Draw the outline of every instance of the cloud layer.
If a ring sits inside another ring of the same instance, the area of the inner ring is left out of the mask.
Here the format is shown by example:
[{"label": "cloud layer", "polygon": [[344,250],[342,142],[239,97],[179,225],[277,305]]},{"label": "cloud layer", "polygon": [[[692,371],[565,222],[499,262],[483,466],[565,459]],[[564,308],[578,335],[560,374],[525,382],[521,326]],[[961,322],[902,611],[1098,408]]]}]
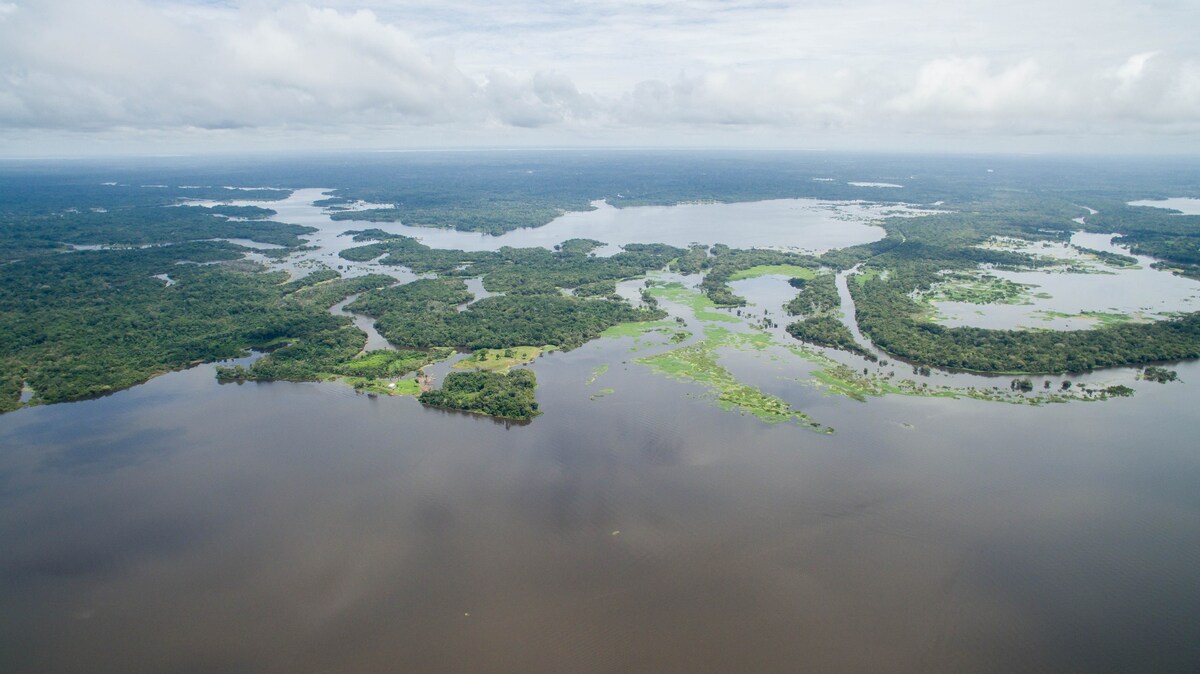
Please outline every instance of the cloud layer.
[{"label": "cloud layer", "polygon": [[487,3],[459,0],[426,5],[330,1],[321,6],[261,1],[239,5],[141,0],[0,0],[0,141],[54,133],[119,138],[121,134],[204,135],[266,134],[280,139],[322,134],[354,139],[411,137],[428,129],[434,138],[521,138],[523,143],[652,138],[691,142],[732,132],[805,144],[841,134],[875,137],[932,136],[970,139],[1021,136],[1165,138],[1200,150],[1200,50],[1187,29],[1200,24],[1200,11],[1189,4],[1144,6],[1134,3],[978,3],[951,9],[933,1],[793,4],[616,0],[560,3],[553,12],[533,2]]}]

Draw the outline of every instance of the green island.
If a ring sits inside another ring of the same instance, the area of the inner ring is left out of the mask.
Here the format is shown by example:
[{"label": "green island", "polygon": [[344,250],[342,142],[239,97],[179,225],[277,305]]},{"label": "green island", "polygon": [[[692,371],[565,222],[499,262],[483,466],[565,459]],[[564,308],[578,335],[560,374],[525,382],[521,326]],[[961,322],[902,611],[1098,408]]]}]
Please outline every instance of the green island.
[{"label": "green island", "polygon": [[1178,381],[1178,372],[1157,366],[1148,366],[1143,371],[1141,377],[1146,380],[1161,383],[1165,383]]},{"label": "green island", "polygon": [[589,378],[585,383],[589,385],[593,384],[601,376],[609,371],[610,367],[608,364],[601,364],[593,369]]},{"label": "green island", "polygon": [[447,376],[442,387],[421,393],[419,399],[424,404],[432,407],[477,413],[502,419],[517,420],[528,420],[539,414],[538,405],[535,399],[536,377],[533,371],[526,369],[516,369],[506,373],[490,371],[464,372],[453,372]]},{"label": "green island", "polygon": [[[720,364],[719,349],[791,350],[812,364],[806,381],[854,399],[887,394],[957,396],[1032,403],[1124,396],[1121,385],[1024,387],[1029,377],[1075,375],[1102,368],[1141,367],[1145,381],[1171,381],[1156,364],[1200,357],[1200,313],[1178,313],[1162,320],[1095,310],[1072,315],[1041,312],[1047,318],[1087,318],[1096,324],[1085,330],[995,329],[939,326],[930,313],[931,302],[951,301],[981,304],[1025,302],[1031,288],[990,275],[988,270],[1121,272],[1139,266],[1135,257],[1078,247],[1088,265],[1038,254],[1046,245],[1065,247],[1075,231],[1116,234],[1115,242],[1177,275],[1200,279],[1200,217],[1126,204],[1169,188],[1186,195],[1187,184],[1096,187],[1082,179],[1026,180],[1003,188],[958,174],[932,175],[924,184],[890,193],[899,203],[939,205],[924,215],[889,215],[877,221],[884,238],[815,255],[770,249],[742,249],[723,243],[628,243],[610,257],[596,254],[604,237],[567,239],[552,248],[442,249],[377,228],[351,230],[335,265],[308,258],[285,272],[278,266],[308,250],[313,228],[274,221],[272,208],[221,202],[271,202],[298,186],[271,180],[274,189],[135,187],[160,182],[148,176],[116,183],[91,177],[70,181],[5,174],[0,183],[0,412],[109,394],[193,364],[248,359],[216,368],[219,381],[341,381],[371,395],[414,395],[426,405],[521,420],[537,415],[535,361],[550,347],[569,352],[598,338],[628,339],[644,366],[707,386],[717,404],[772,422],[787,421],[825,430],[803,412],[739,380]],[[744,170],[699,171],[681,157],[662,157],[642,163],[620,159],[582,166],[547,162],[534,190],[523,172],[494,170],[508,159],[481,159],[477,171],[421,164],[378,183],[352,180],[325,202],[334,220],[422,225],[494,234],[545,224],[566,211],[587,211],[598,198],[622,207],[806,197],[834,200],[862,198],[847,182],[814,182],[782,159]],[[796,293],[781,309],[793,320],[781,331],[772,310],[750,308],[729,283],[767,275],[787,276]],[[917,382],[933,369],[1018,376],[1019,387],[949,387]],[[364,351],[368,335],[331,307],[355,297],[345,309],[368,317],[393,349]],[[912,369],[917,379],[899,379],[844,324],[843,312],[897,370]],[[425,370],[457,351],[470,351],[437,388]],[[842,307],[836,275],[849,273],[852,307]],[[861,179],[857,167],[823,167],[819,174]],[[477,278],[489,296],[476,299],[466,282]],[[425,276],[402,284],[391,273],[401,270]],[[362,211],[347,208],[357,201],[391,205]],[[821,348],[842,353],[858,366],[830,358]],[[1082,202],[1098,211],[1081,222]],[[626,300],[632,283],[642,302]]]},{"label": "green island", "polygon": [[1104,264],[1119,269],[1135,269],[1140,267],[1137,259],[1132,256],[1089,248],[1077,245],[1071,246],[1082,253],[1095,257]]}]

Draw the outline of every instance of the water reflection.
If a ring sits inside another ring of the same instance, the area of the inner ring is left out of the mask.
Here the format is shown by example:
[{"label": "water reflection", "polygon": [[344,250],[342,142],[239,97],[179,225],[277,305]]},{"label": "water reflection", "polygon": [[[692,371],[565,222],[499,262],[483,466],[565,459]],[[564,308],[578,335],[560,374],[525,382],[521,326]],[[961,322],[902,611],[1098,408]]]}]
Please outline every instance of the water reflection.
[{"label": "water reflection", "polygon": [[[1040,409],[932,399],[891,398],[863,403],[814,396],[815,412],[840,430],[830,438],[717,410],[639,367],[623,364],[625,343],[604,339],[599,346],[547,357],[537,364],[546,416],[513,428],[423,409],[410,399],[361,400],[332,384],[271,384],[217,387],[209,367],[173,374],[99,401],[24,410],[0,418],[0,533],[8,543],[0,553],[0,664],[6,670],[385,670],[398,663],[422,671],[664,669],[793,671],[798,663],[817,669],[1066,669],[1184,663],[1195,656],[1200,584],[1190,562],[1200,539],[1200,464],[1191,448],[1196,390],[1190,384],[1144,385],[1134,399]],[[613,365],[597,382],[617,393],[591,401],[585,379],[602,362]],[[1191,363],[1179,369],[1187,381],[1200,375]]]}]

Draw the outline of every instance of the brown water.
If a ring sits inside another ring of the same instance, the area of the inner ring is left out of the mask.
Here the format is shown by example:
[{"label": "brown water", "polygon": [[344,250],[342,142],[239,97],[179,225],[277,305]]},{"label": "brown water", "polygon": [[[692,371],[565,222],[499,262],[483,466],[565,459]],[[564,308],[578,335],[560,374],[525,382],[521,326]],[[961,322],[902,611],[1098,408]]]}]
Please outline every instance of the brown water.
[{"label": "brown water", "polygon": [[[95,401],[23,410],[0,417],[0,671],[338,671],[1193,671],[1200,660],[1200,511],[1196,363],[1179,367],[1184,384],[1139,384],[1135,398],[1034,408],[978,402],[892,397],[860,403],[780,382],[792,401],[839,430],[832,438],[715,409],[690,385],[660,378],[628,360],[629,340],[603,340],[537,361],[543,416],[524,427],[424,409],[412,399],[367,399],[338,384],[217,384],[207,365]],[[590,386],[584,383],[600,363],[613,366]],[[591,400],[602,386],[616,393]]]},{"label": "brown water", "polygon": [[[368,399],[339,384],[216,384],[211,365],[174,374],[96,401],[19,410],[0,422],[0,672],[220,672],[993,671],[1196,671],[1200,664],[1200,456],[1197,452],[1200,364],[1175,365],[1184,383],[1134,382],[1131,370],[1099,372],[1076,381],[1118,381],[1138,389],[1134,398],[1041,407],[893,396],[860,403],[805,385],[812,363],[722,351],[721,362],[736,375],[838,429],[831,437],[714,408],[702,387],[665,379],[636,364],[633,339],[601,340],[536,361],[543,415],[524,427],[427,409],[408,398]],[[313,250],[280,265],[297,274],[326,263],[354,276],[379,266],[341,261],[334,252],[352,243],[310,203],[315,192],[295,195],[278,219],[320,226]],[[764,277],[734,284],[754,305],[745,311],[778,317],[790,291],[785,278]],[[937,372],[933,381],[975,386],[991,378]],[[636,299],[642,281],[621,283],[620,292]],[[853,367],[885,368],[842,353]],[[387,268],[403,282],[416,277],[403,268]],[[664,303],[698,332],[693,316]]]}]

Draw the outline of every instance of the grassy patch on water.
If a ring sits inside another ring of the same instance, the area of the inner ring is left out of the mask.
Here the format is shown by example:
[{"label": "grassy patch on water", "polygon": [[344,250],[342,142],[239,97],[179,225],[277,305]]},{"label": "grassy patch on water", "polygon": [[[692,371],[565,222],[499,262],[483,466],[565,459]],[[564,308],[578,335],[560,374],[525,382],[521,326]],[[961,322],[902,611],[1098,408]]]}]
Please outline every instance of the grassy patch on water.
[{"label": "grassy patch on water", "polygon": [[706,338],[698,344],[639,359],[638,362],[646,365],[656,372],[678,380],[697,382],[707,387],[714,402],[724,409],[750,414],[768,423],[792,422],[831,434],[834,429],[821,426],[802,411],[794,409],[786,402],[738,380],[718,362],[715,350],[721,347],[749,348],[762,349],[771,344],[770,335],[758,333],[741,333],[716,327],[706,330]]},{"label": "grassy patch on water", "polygon": [[703,343],[638,360],[657,372],[678,380],[693,381],[708,387],[715,402],[724,409],[751,414],[768,423],[776,423],[792,421],[809,426],[819,426],[804,413],[794,409],[781,399],[766,394],[754,387],[738,382],[731,373],[719,364],[711,349]]},{"label": "grassy patch on water", "polygon": [[611,338],[628,337],[638,337],[647,333],[661,331],[671,331],[677,328],[678,324],[673,321],[661,321],[652,321],[625,323],[618,324],[608,328],[601,333],[601,337]]},{"label": "grassy patch on water", "polygon": [[597,379],[599,377],[608,372],[611,367],[607,364],[603,364],[593,368],[591,376],[586,382],[587,386],[593,384]]},{"label": "grassy patch on water", "polygon": [[699,321],[715,322],[740,323],[740,319],[735,316],[717,311],[717,306],[706,296],[693,289],[687,287],[679,282],[667,282],[669,283],[651,285],[647,290],[651,296],[657,299],[665,299],[674,303],[689,307]]}]

